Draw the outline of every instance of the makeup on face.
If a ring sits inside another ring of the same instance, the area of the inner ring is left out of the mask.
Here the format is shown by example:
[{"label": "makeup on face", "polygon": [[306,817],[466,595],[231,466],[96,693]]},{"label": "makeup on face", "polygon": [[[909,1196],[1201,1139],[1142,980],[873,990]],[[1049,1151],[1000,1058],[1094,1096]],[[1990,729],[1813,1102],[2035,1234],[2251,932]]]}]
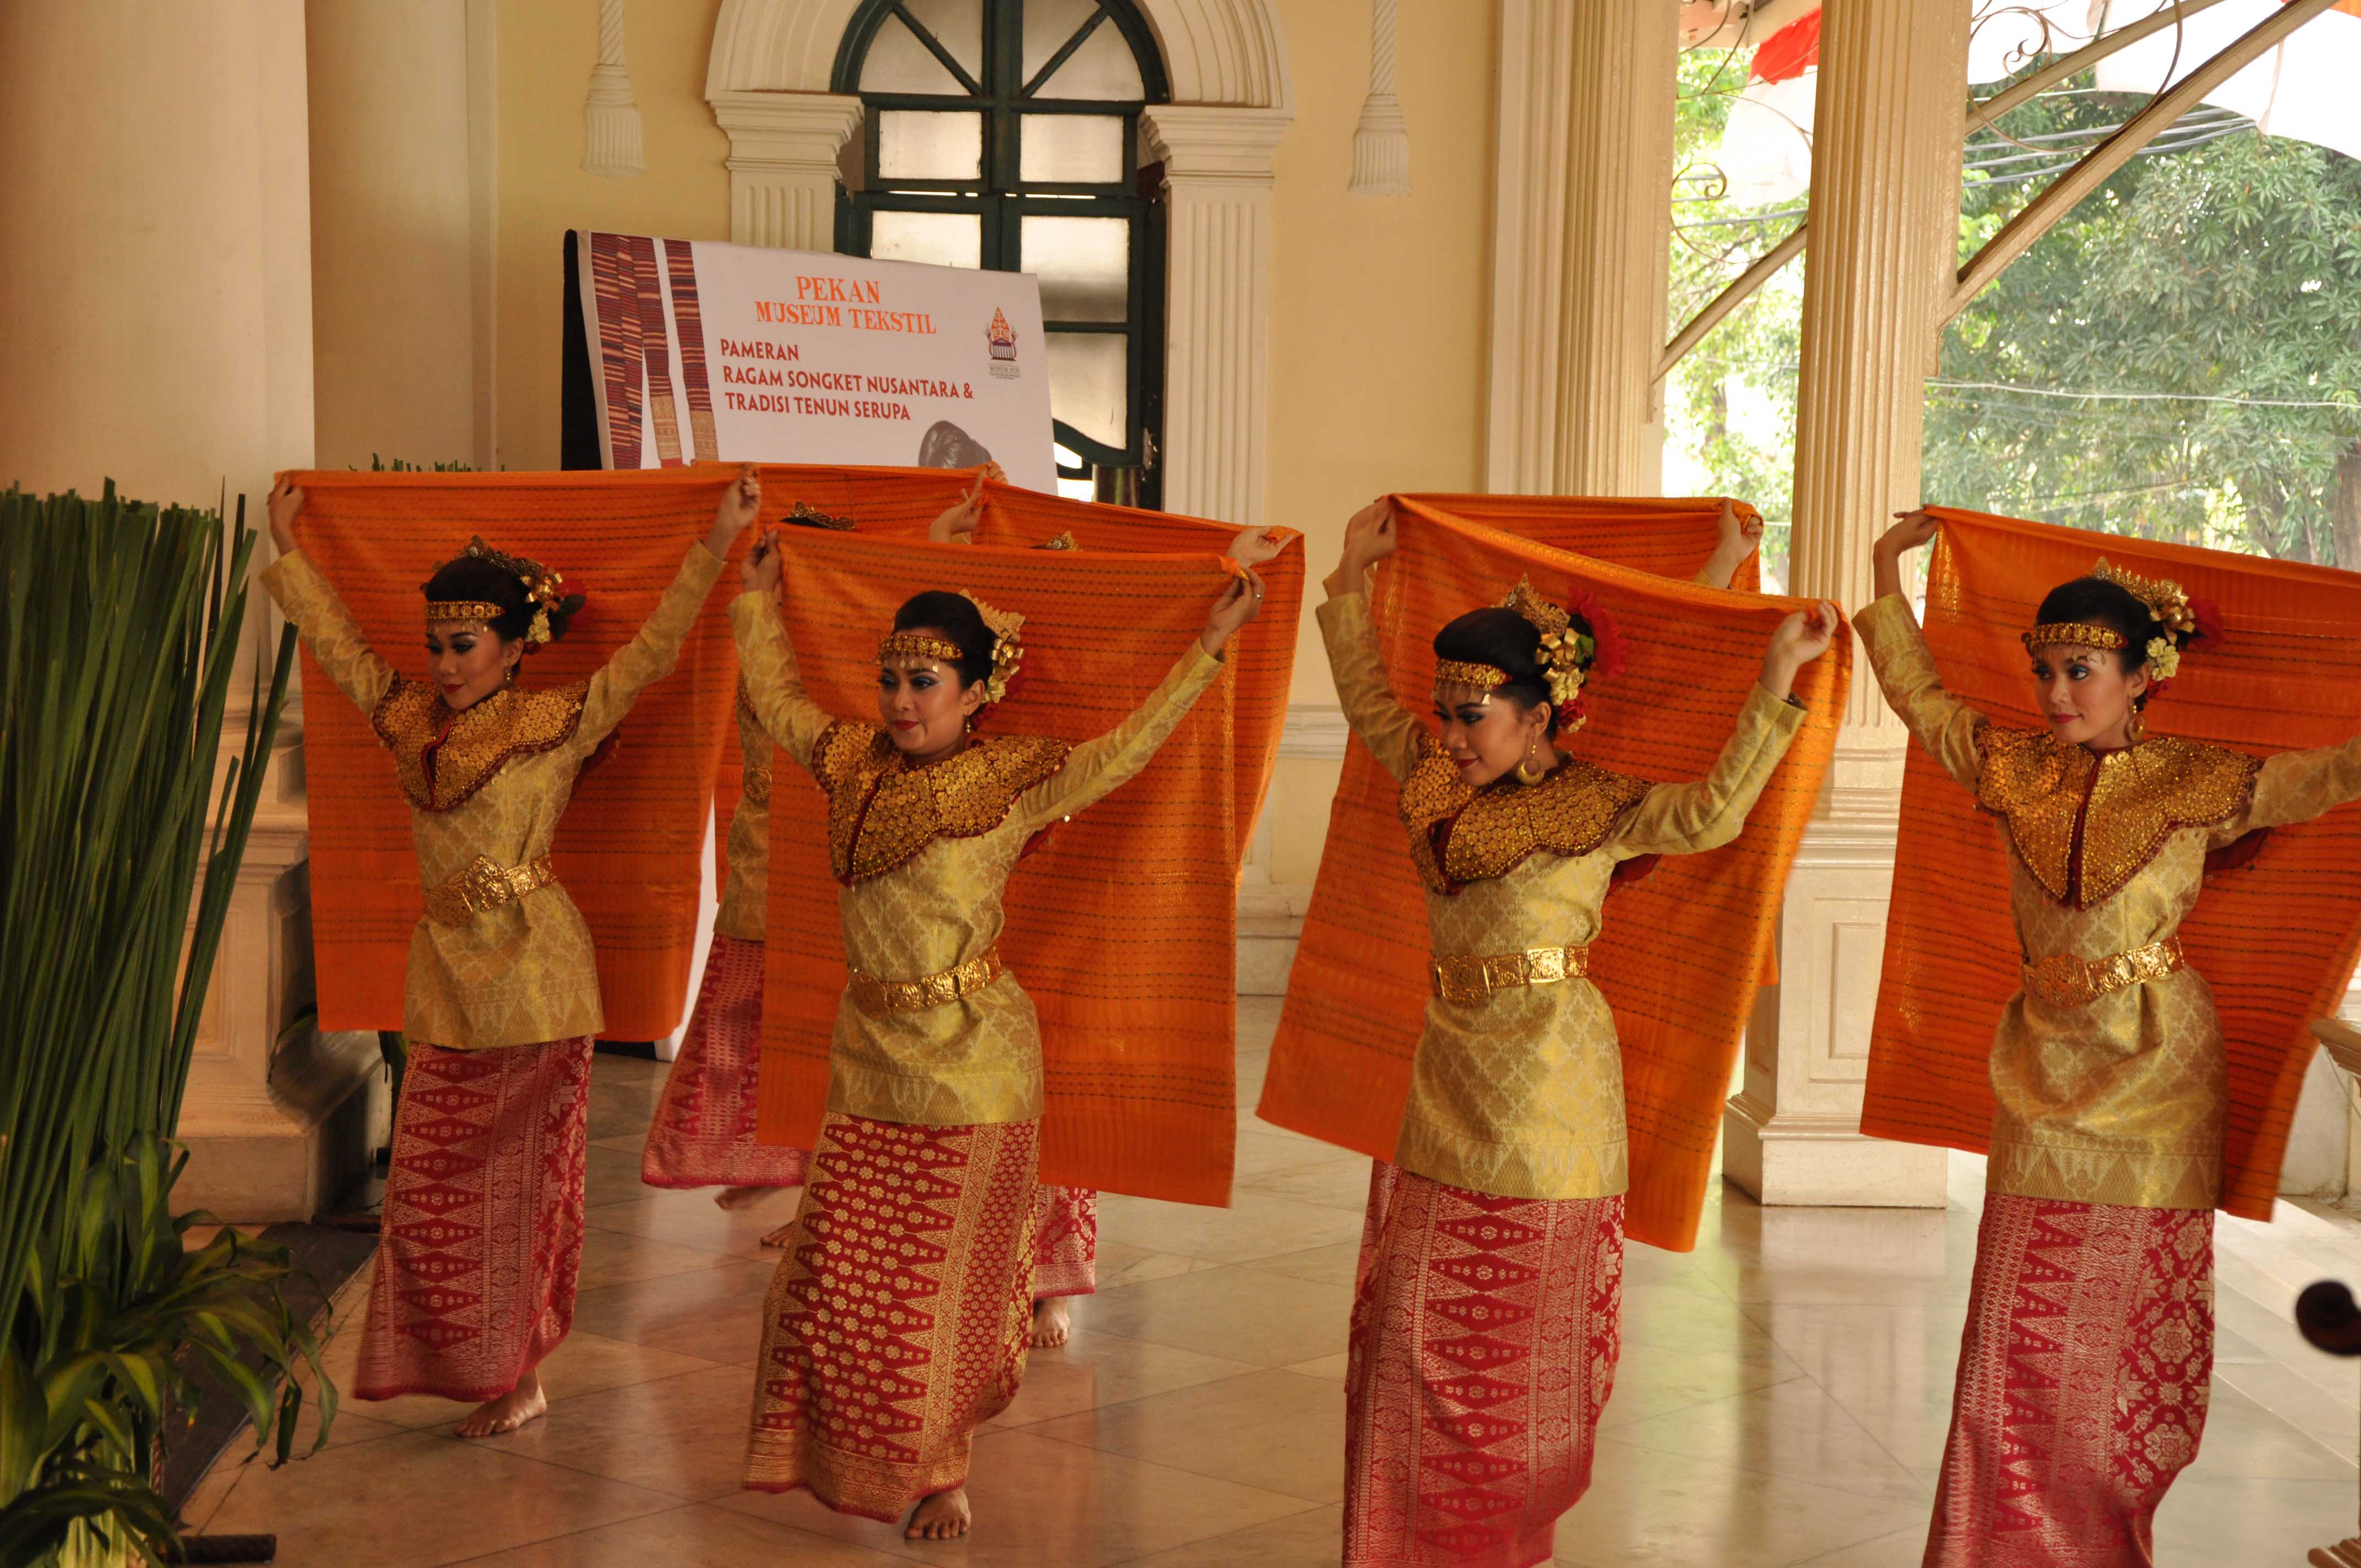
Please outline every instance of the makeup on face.
[{"label": "makeup on face", "polygon": [[512,662],[501,639],[483,622],[441,621],[428,624],[424,640],[432,676],[447,707],[455,710],[463,710],[510,684]]}]

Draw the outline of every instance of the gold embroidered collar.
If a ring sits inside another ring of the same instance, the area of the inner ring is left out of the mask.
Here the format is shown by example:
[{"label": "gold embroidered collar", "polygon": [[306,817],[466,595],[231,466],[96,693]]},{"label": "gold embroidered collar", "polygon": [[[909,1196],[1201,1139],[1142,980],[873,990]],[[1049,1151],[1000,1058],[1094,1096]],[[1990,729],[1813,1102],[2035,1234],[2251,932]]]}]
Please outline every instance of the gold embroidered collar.
[{"label": "gold embroidered collar", "polygon": [[1503,876],[1537,850],[1571,858],[1598,849],[1619,819],[1651,786],[1645,782],[1571,758],[1535,786],[1504,779],[1479,789],[1466,784],[1439,741],[1429,736],[1422,742],[1422,758],[1401,787],[1399,808],[1419,874],[1429,888],[1448,894],[1471,883]]},{"label": "gold embroidered collar", "polygon": [[2246,806],[2260,762],[2244,753],[2174,737],[2160,737],[2102,756],[2045,732],[1992,728],[1982,732],[1977,801],[1983,809],[2006,819],[2013,850],[2028,873],[2050,898],[2073,908],[2092,908],[2110,899],[2133,880],[2179,831],[2223,823]]},{"label": "gold embroidered collar", "polygon": [[375,707],[370,720],[380,740],[393,752],[401,788],[417,808],[436,813],[453,810],[477,794],[511,758],[551,751],[573,738],[587,697],[588,681],[536,691],[506,686],[454,715],[432,684],[398,680]]},{"label": "gold embroidered collar", "polygon": [[849,884],[876,877],[908,861],[937,837],[965,838],[987,834],[1004,820],[1017,796],[1060,771],[1071,748],[1063,741],[1039,737],[990,737],[976,740],[954,756],[921,768],[910,769],[883,728],[840,721],[825,731],[814,751],[813,772],[829,796],[830,866],[839,882]]}]

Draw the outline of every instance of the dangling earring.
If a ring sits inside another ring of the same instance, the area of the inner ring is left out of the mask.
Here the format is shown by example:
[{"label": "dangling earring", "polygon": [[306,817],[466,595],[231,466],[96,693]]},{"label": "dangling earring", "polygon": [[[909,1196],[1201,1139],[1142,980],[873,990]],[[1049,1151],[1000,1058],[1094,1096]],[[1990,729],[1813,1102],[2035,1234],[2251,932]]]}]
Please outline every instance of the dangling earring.
[{"label": "dangling earring", "polygon": [[2127,744],[2137,745],[2144,736],[2144,718],[2141,709],[2136,705],[2132,707],[2125,722],[2125,733]]},{"label": "dangling earring", "polygon": [[1539,765],[1538,757],[1540,736],[1536,735],[1533,741],[1529,747],[1527,758],[1520,763],[1516,771],[1516,777],[1521,784],[1529,787],[1539,784],[1547,776],[1546,770]]}]

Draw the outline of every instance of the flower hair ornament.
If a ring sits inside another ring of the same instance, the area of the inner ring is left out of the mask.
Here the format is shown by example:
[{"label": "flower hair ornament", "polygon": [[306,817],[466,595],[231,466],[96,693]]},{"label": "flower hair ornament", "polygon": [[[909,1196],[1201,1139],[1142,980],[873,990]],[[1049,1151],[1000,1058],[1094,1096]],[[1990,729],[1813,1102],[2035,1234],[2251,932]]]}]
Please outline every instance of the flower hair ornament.
[{"label": "flower hair ornament", "polygon": [[986,704],[996,704],[1003,700],[1019,670],[1024,654],[1020,635],[1026,618],[1020,613],[995,609],[969,590],[961,590],[961,595],[973,604],[985,625],[995,636],[992,670],[986,681]]},{"label": "flower hair ornament", "polygon": [[[582,595],[564,595],[562,575],[532,560],[509,554],[489,545],[479,536],[472,536],[461,557],[481,561],[517,578],[534,611],[523,636],[528,652],[554,640],[550,613],[573,614],[584,602]],[[425,617],[430,623],[479,621],[488,624],[505,612],[504,607],[489,601],[475,600],[443,601],[428,600]]]},{"label": "flower hair ornament", "polygon": [[1533,626],[1540,634],[1540,661],[1560,729],[1571,734],[1587,720],[1583,694],[1592,676],[1614,676],[1624,665],[1624,647],[1619,630],[1598,599],[1577,589],[1571,593],[1564,608],[1543,598],[1525,576],[1502,603]]}]

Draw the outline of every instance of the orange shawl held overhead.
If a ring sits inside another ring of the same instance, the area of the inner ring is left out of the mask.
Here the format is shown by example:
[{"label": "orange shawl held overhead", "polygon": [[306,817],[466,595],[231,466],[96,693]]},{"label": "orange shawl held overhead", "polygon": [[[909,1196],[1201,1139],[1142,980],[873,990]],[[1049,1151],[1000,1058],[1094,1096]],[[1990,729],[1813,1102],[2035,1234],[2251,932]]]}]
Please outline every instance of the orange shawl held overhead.
[{"label": "orange shawl held overhead", "polygon": [[[1549,597],[1579,584],[1610,608],[1631,650],[1625,673],[1586,692],[1591,717],[1572,747],[1582,758],[1653,781],[1687,783],[1709,772],[1759,669],[1770,631],[1803,602],[1686,583],[1713,553],[1719,501],[1396,497],[1400,547],[1378,572],[1372,607],[1395,693],[1418,708],[1433,686],[1433,632],[1465,610],[1499,602],[1524,574]],[[1835,652],[1800,673],[1795,692],[1810,714],[1735,843],[1711,853],[1666,859],[1653,874],[1612,894],[1592,972],[1616,1015],[1623,1061],[1632,1176],[1626,1221],[1631,1235],[1674,1251],[1691,1247],[1737,1048],[1773,937],[1784,883],[1832,749],[1850,676],[1850,639],[1839,637]],[[1276,1124],[1381,1158],[1392,1156],[1429,992],[1430,930],[1390,779],[1356,740],[1349,751],[1258,1113]],[[1533,533],[1589,547],[1584,555],[1514,535]]]},{"label": "orange shawl held overhead", "polygon": [[[1923,627],[1948,690],[2000,723],[2037,729],[2020,638],[2049,587],[2089,572],[2100,556],[2138,575],[2169,576],[2219,607],[2225,630],[2219,644],[2200,641],[2148,715],[2151,729],[2262,754],[2341,743],[2361,729],[2361,579],[2349,573],[1937,508],[1944,526],[1933,551]],[[2009,870],[2001,829],[1915,745],[1907,760],[1883,968],[1867,1075],[1862,1130],[1876,1136],[1985,1152],[1993,1109],[1987,1065],[2000,1011],[2020,986],[2020,959],[2009,908]],[[2270,1218],[2290,1121],[2313,1047],[2307,1024],[2334,1012],[2361,949],[2361,812],[2346,806],[2313,821],[2275,828],[2251,863],[2211,880],[2180,933],[2192,965],[2211,981],[2225,1039],[2230,1099],[2222,1208],[2248,1219]]]},{"label": "orange shawl held overhead", "polygon": [[[1303,575],[1300,547],[1260,567],[1268,593],[1260,619],[1230,641],[1227,674],[1210,689],[1140,775],[1058,828],[1010,879],[1002,950],[1039,1013],[1046,1070],[1041,1180],[1200,1203],[1227,1203],[1235,1129],[1235,929],[1238,865],[1272,767],[1284,715]],[[851,721],[874,718],[877,641],[904,599],[925,588],[969,589],[997,608],[1026,615],[1022,676],[988,720],[995,732],[1082,740],[1113,729],[1159,685],[1194,636],[1229,572],[1220,557],[1235,531],[1221,525],[1074,502],[995,486],[975,545],[786,531],[782,608],[807,692],[825,709]],[[774,767],[759,1120],[763,1140],[810,1146],[826,1105],[830,1028],[846,980],[823,795],[804,773],[781,757]],[[1067,531],[1080,548],[1050,551],[1037,546]]]},{"label": "orange shawl held overhead", "polygon": [[[422,672],[423,582],[473,536],[555,568],[588,601],[565,639],[530,655],[523,680],[547,685],[587,677],[638,630],[693,543],[705,535],[734,465],[628,473],[455,474],[309,472],[291,476],[308,494],[298,539],[329,578],[382,658],[412,675]],[[557,872],[593,931],[609,1036],[653,1039],[679,1025],[693,954],[707,803],[730,713],[737,663],[724,607],[736,584],[734,572],[714,591],[673,675],[648,691],[624,723],[611,757],[583,779],[556,838]],[[406,802],[367,716],[341,696],[308,654],[304,656],[313,927],[324,1029],[400,1029],[409,942],[423,905]],[[921,531],[973,477],[955,471],[764,466],[764,519],[774,519],[801,492],[824,510]]]}]

